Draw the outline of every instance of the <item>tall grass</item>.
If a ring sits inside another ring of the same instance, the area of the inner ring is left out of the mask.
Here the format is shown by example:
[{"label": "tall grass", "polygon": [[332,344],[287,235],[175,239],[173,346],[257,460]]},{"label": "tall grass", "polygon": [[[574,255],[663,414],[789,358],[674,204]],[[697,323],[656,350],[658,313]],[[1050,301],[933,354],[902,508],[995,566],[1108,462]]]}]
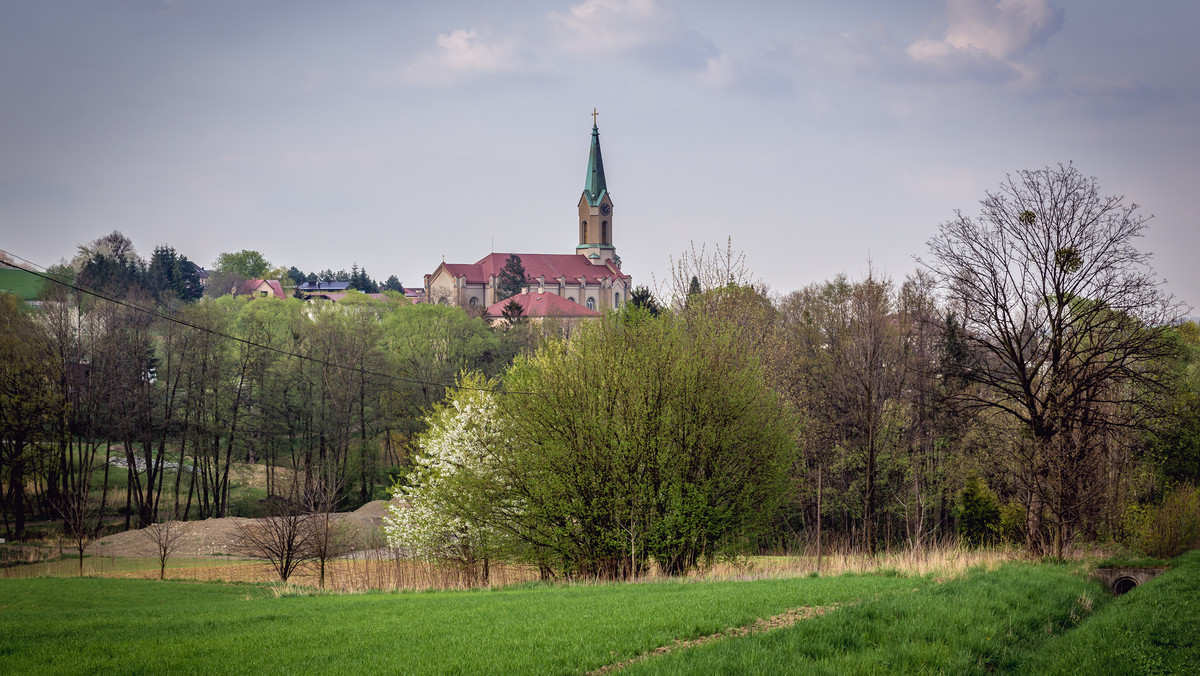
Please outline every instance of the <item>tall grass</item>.
[{"label": "tall grass", "polygon": [[[720,561],[681,578],[668,578],[677,581],[719,581],[775,579],[889,571],[914,576],[932,575],[940,579],[956,578],[972,568],[995,568],[1008,561],[1019,560],[1024,556],[1017,548],[967,548],[946,544],[918,550],[900,550],[871,556],[850,551],[826,554],[819,559],[812,555],[752,556]],[[375,535],[353,554],[327,562],[325,589],[340,593],[433,589],[444,590],[510,586],[540,579],[536,566],[491,561],[488,579],[482,579],[478,568],[467,570],[455,565],[440,565],[406,558]],[[201,559],[176,557],[167,561],[167,577],[203,581],[270,582],[276,579],[267,564],[221,556],[200,565]],[[84,559],[83,571],[86,576],[115,577],[150,577],[158,572],[144,560],[91,556]],[[78,576],[77,559],[1,568],[0,577]],[[289,580],[289,586],[317,586],[317,572],[310,567],[301,567]],[[656,568],[639,581],[668,580]]]}]

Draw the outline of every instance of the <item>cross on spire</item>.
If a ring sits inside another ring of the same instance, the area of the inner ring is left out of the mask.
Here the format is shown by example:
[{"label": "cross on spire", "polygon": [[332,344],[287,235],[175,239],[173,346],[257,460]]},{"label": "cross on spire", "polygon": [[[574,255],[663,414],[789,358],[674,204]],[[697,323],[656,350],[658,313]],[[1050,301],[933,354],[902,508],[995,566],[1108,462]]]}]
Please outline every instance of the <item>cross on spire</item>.
[{"label": "cross on spire", "polygon": [[596,124],[596,119],[598,115],[598,113],[594,107],[592,115],[593,117],[593,125],[595,128]]}]

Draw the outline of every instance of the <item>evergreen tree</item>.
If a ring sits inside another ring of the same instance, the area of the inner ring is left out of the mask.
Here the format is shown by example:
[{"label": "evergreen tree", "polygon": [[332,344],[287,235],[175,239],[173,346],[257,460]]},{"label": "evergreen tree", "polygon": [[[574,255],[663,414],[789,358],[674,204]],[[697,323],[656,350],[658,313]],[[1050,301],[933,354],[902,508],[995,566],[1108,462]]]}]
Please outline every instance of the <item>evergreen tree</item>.
[{"label": "evergreen tree", "polygon": [[646,309],[652,316],[657,317],[662,310],[656,299],[647,287],[643,286],[639,286],[634,289],[630,296],[630,304],[636,307]]},{"label": "evergreen tree", "polygon": [[525,285],[526,273],[519,256],[511,253],[498,277],[497,301],[506,299],[520,293]]},{"label": "evergreen tree", "polygon": [[399,279],[394,275],[390,275],[382,286],[382,290],[393,291],[404,293],[404,288]]}]

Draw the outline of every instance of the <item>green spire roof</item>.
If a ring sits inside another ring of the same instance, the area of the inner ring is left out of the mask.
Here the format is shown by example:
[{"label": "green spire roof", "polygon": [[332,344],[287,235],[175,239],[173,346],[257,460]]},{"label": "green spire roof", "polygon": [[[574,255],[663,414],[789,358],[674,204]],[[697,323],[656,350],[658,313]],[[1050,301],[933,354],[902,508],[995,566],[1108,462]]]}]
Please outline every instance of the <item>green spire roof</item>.
[{"label": "green spire roof", "polygon": [[584,190],[590,205],[597,206],[606,191],[606,185],[599,140],[598,128],[594,125],[592,131],[592,138]]}]

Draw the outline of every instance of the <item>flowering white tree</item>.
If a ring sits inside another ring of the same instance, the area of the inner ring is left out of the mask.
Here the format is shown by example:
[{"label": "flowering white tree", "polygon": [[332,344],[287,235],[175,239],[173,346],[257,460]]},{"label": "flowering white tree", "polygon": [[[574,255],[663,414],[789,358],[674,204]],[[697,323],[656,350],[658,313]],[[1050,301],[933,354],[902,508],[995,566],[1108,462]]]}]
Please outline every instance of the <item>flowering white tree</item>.
[{"label": "flowering white tree", "polygon": [[391,546],[405,550],[415,558],[430,561],[455,562],[472,569],[480,563],[485,582],[488,575],[488,560],[500,541],[488,523],[494,508],[495,490],[495,453],[503,440],[503,427],[500,420],[493,382],[477,374],[465,374],[460,377],[457,388],[448,391],[446,404],[435,404],[427,419],[429,429],[419,437],[423,453],[416,458],[407,485],[395,485],[392,490],[393,498],[384,521],[384,531]]}]

